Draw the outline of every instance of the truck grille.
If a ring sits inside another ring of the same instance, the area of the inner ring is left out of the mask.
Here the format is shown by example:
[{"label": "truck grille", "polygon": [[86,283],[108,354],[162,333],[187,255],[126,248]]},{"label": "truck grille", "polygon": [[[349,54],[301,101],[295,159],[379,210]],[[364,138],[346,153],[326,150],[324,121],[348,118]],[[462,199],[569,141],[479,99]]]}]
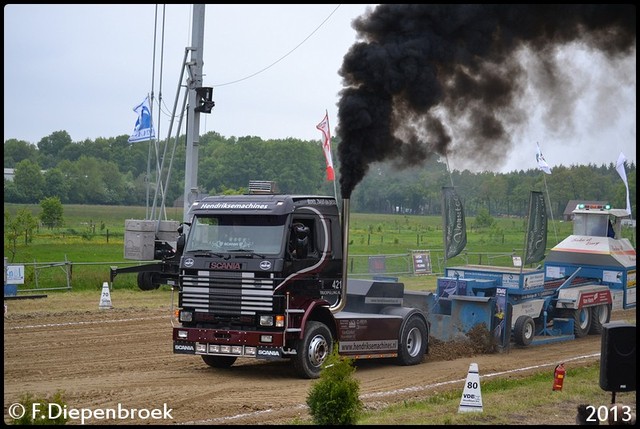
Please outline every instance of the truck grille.
[{"label": "truck grille", "polygon": [[181,304],[183,308],[193,309],[197,312],[210,312],[218,314],[235,315],[254,315],[258,313],[273,313],[274,301],[273,293],[275,282],[273,273],[253,272],[235,272],[202,270],[193,273],[185,272],[182,279]]}]

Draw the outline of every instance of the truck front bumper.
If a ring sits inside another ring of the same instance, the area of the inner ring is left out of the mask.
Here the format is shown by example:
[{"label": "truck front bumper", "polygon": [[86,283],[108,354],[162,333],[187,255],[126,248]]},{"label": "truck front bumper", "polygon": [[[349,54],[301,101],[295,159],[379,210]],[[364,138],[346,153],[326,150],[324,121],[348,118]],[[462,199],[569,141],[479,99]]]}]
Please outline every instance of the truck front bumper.
[{"label": "truck front bumper", "polygon": [[271,359],[284,357],[282,349],[284,338],[284,332],[246,331],[234,331],[198,328],[173,327],[174,353],[185,354],[214,355]]}]

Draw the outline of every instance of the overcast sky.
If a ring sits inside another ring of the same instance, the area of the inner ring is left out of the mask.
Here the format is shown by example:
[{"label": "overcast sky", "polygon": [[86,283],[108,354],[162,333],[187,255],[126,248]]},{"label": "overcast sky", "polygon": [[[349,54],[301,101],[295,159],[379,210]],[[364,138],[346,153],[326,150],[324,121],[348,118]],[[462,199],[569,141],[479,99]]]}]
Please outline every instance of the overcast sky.
[{"label": "overcast sky", "polygon": [[[74,141],[132,134],[136,118],[133,108],[153,90],[157,99],[161,93],[165,111],[170,112],[174,103],[185,50],[191,43],[192,5],[166,5],[163,53],[160,38],[156,43],[156,67],[153,66],[155,14],[163,9],[154,5],[37,5],[5,5],[4,10],[4,139],[18,139],[37,144],[40,139],[56,131],[66,130]],[[201,134],[214,130],[225,137],[254,135],[266,139],[297,138],[320,141],[321,133],[316,127],[328,110],[331,130],[335,136],[337,108],[342,82],[338,72],[344,56],[357,39],[351,21],[365,12],[367,5],[230,5],[208,4],[206,8],[204,47],[203,85],[214,87],[215,107],[210,115],[201,115]],[[549,165],[602,164],[614,163],[622,151],[629,162],[636,162],[636,54],[611,65],[598,53],[568,50],[562,53],[569,70],[575,66],[575,114],[553,127],[546,125],[545,111],[531,108],[526,126],[513,132],[513,150],[492,170],[505,172],[514,170],[536,168],[535,151],[538,142]],[[154,119],[159,137],[164,139],[169,128],[167,115],[159,121],[154,107]],[[475,170],[473,165],[449,158],[451,168]],[[532,100],[538,97],[533,89]]]}]

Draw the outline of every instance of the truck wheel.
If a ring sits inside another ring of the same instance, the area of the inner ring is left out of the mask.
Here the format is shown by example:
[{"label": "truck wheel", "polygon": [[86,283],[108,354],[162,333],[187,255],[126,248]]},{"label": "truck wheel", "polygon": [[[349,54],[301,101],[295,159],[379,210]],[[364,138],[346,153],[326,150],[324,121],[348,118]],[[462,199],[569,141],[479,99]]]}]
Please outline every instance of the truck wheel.
[{"label": "truck wheel", "polygon": [[157,289],[159,286],[159,284],[154,284],[154,277],[152,272],[139,272],[137,278],[137,283],[139,288],[144,291]]},{"label": "truck wheel", "polygon": [[590,329],[588,334],[602,334],[602,325],[610,321],[612,305],[610,304],[604,304],[598,306],[592,307],[592,320]]},{"label": "truck wheel", "polygon": [[513,331],[513,336],[514,340],[518,345],[527,346],[531,344],[533,340],[535,333],[535,324],[533,319],[529,316],[524,315],[517,318]]},{"label": "truck wheel", "polygon": [[573,314],[574,322],[574,333],[576,338],[582,338],[588,334],[592,324],[592,316],[591,308],[587,307],[582,307],[584,308],[574,310]]},{"label": "truck wheel", "polygon": [[229,368],[234,364],[238,357],[232,356],[220,356],[206,355],[202,355],[203,361],[209,366],[215,368]]},{"label": "truck wheel", "polygon": [[428,339],[427,329],[424,321],[418,317],[411,317],[404,326],[401,333],[397,360],[399,364],[405,366],[418,364],[422,361],[427,349]]},{"label": "truck wheel", "polygon": [[330,330],[325,324],[315,321],[308,321],[303,339],[298,341],[296,348],[297,352],[293,360],[295,369],[302,378],[310,379],[319,378],[322,365],[332,352],[333,342]]}]

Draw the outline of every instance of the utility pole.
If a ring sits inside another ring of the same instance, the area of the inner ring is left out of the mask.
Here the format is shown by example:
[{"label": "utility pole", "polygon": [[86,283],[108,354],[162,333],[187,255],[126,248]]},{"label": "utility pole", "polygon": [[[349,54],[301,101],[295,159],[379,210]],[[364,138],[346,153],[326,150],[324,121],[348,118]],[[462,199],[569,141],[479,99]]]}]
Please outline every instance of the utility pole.
[{"label": "utility pole", "polygon": [[188,221],[188,210],[197,197],[198,193],[198,155],[200,120],[200,115],[197,89],[202,87],[203,52],[204,36],[205,4],[193,4],[192,41],[190,49],[191,55],[190,60],[187,64],[187,70],[189,74],[187,78],[188,102],[186,134],[186,153],[183,213],[183,221]]}]

